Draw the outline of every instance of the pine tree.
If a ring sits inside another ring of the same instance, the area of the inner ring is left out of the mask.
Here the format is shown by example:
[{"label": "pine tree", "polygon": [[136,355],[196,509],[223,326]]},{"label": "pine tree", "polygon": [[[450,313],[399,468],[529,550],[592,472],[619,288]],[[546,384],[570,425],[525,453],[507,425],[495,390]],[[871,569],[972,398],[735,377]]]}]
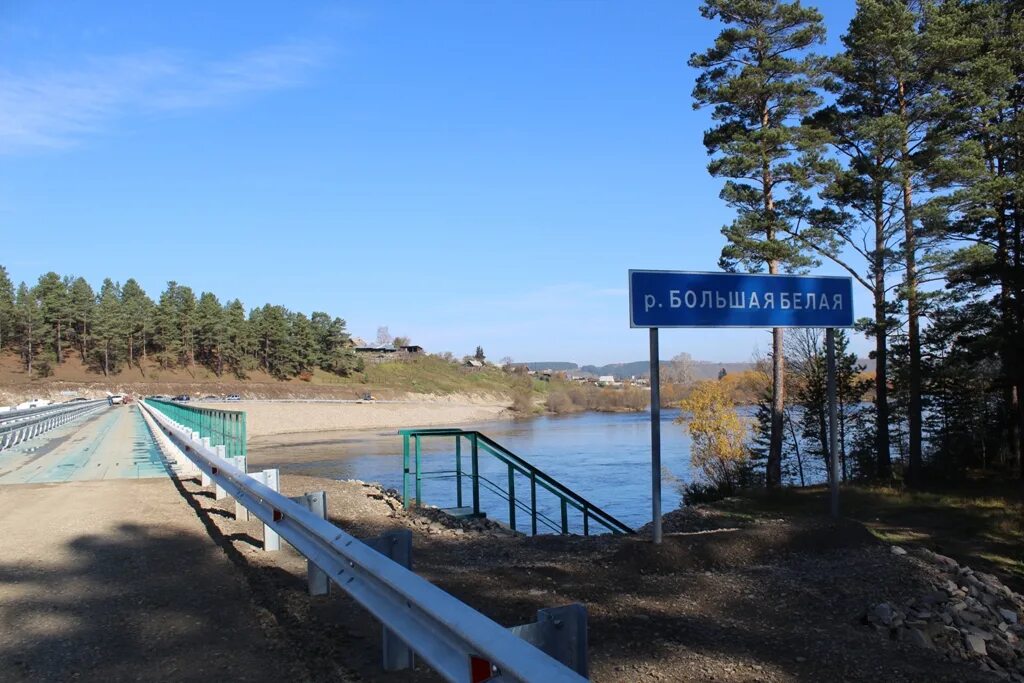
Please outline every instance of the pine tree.
[{"label": "pine tree", "polygon": [[290,356],[289,341],[289,312],[282,306],[266,304],[260,309],[254,310],[250,317],[260,363],[264,370],[275,377],[285,379],[294,374],[295,369]]},{"label": "pine tree", "polygon": [[96,297],[92,288],[84,278],[77,277],[72,282],[69,288],[69,295],[73,330],[82,362],[87,364],[88,360],[90,340],[90,333],[94,309],[96,304]]},{"label": "pine tree", "polygon": [[108,376],[117,371],[124,355],[124,344],[127,337],[127,323],[122,305],[121,287],[106,277],[101,287],[96,306],[93,334],[96,344],[93,351],[104,375]]},{"label": "pine tree", "polygon": [[155,306],[153,302],[134,278],[129,278],[121,289],[122,305],[126,324],[127,344],[128,348],[127,359],[127,364],[137,363],[141,369],[143,364],[137,361],[137,356],[141,356],[142,361],[146,360],[146,350],[149,337],[152,333],[152,319]]},{"label": "pine tree", "polygon": [[196,353],[201,363],[212,370],[219,376],[223,374],[225,359],[225,348],[228,343],[228,331],[223,309],[217,297],[209,292],[203,292],[200,296],[196,310]]},{"label": "pine tree", "polygon": [[13,341],[15,330],[15,290],[5,267],[0,266],[0,352]]},{"label": "pine tree", "polygon": [[320,367],[325,370],[340,375],[345,376],[362,369],[362,362],[354,351],[350,336],[346,330],[346,323],[343,319],[336,317],[332,319],[326,312],[314,312],[311,317],[311,322],[316,340],[319,355],[318,362]]},{"label": "pine tree", "polygon": [[886,40],[879,24],[880,3],[862,0],[847,33],[843,36],[844,52],[828,61],[829,88],[835,95],[835,103],[816,113],[808,122],[826,131],[837,163],[820,165],[824,208],[812,213],[809,226],[798,234],[807,246],[845,268],[873,296],[873,318],[859,322],[859,327],[875,339],[875,475],[888,479],[890,469],[888,341],[897,305],[890,299],[894,288],[889,278],[899,267],[900,240],[904,232],[900,218],[903,188],[899,167],[903,153],[901,145],[903,125],[898,115],[893,83],[887,71],[877,69],[879,42]]},{"label": "pine tree", "polygon": [[38,345],[37,340],[41,324],[41,318],[40,303],[34,291],[23,282],[18,287],[15,303],[15,323],[20,343],[19,350],[28,375],[32,375],[35,356],[38,351]]},{"label": "pine tree", "polygon": [[57,273],[51,271],[41,276],[35,288],[41,307],[41,325],[49,330],[48,334],[52,340],[52,347],[56,363],[60,364],[64,361],[63,346],[63,338],[67,328],[67,322],[71,316],[71,302],[67,285]]},{"label": "pine tree", "polygon": [[178,286],[175,281],[169,281],[165,289],[160,295],[155,314],[154,339],[158,361],[161,368],[168,368],[176,366],[180,358],[181,352],[181,341],[179,330],[177,308],[175,302],[175,294]]},{"label": "pine tree", "polygon": [[[807,209],[802,192],[811,185],[810,171],[800,158],[821,146],[822,134],[800,123],[821,102],[813,87],[817,73],[816,60],[807,54],[807,49],[824,41],[825,31],[820,13],[799,3],[776,0],[705,0],[699,9],[706,19],[719,19],[727,25],[709,50],[692,56],[689,65],[702,70],[693,92],[695,107],[712,106],[716,125],[704,135],[704,144],[713,159],[708,168],[711,175],[727,178],[721,197],[738,212],[736,220],[722,230],[728,241],[722,253],[721,265],[730,271],[742,267],[757,272],[766,267],[770,274],[811,265],[800,241],[788,236],[792,222]],[[772,415],[766,482],[771,489],[781,486],[784,427],[784,341],[782,328],[773,329]]]},{"label": "pine tree", "polygon": [[160,351],[158,356],[162,367],[173,367],[181,363],[186,363],[192,369],[195,363],[196,319],[197,301],[190,287],[180,285],[174,281],[170,281],[160,297],[156,312],[155,338]]},{"label": "pine tree", "polygon": [[225,365],[236,377],[244,378],[249,365],[252,343],[249,326],[243,304],[235,298],[224,307],[223,317],[226,334],[226,339],[223,351],[223,360]]},{"label": "pine tree", "polygon": [[[992,447],[1020,473],[1024,438],[1024,351],[1020,340],[1024,335],[1024,198],[1021,150],[1024,146],[1024,32],[1024,4],[986,0],[968,3],[946,0],[930,15],[926,35],[930,53],[946,55],[946,61],[934,76],[937,88],[948,98],[948,114],[944,122],[948,132],[928,169],[932,185],[952,187],[952,192],[933,201],[926,216],[929,232],[945,232],[956,238],[973,242],[975,246],[957,253],[951,262],[951,285],[966,288],[952,305],[974,306],[983,291],[999,315],[991,334],[998,342],[991,352],[1002,364],[994,383],[1002,390],[1001,424],[1002,442]],[[950,320],[959,316],[947,307],[943,314]]]},{"label": "pine tree", "polygon": [[289,374],[307,373],[319,366],[320,352],[314,329],[308,317],[301,312],[289,313],[289,340],[288,349],[289,363],[293,369]]},{"label": "pine tree", "polygon": [[181,346],[184,356],[183,360],[187,361],[189,368],[194,370],[195,362],[197,319],[196,311],[197,307],[197,300],[192,289],[186,286],[177,286],[175,294],[175,303],[178,322],[180,326]]}]

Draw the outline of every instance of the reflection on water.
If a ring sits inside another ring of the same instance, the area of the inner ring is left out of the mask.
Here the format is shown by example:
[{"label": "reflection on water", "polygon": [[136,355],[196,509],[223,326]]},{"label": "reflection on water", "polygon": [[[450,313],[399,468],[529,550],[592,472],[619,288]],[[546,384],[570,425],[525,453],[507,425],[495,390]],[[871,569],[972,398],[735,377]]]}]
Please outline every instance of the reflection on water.
[{"label": "reflection on water", "polygon": [[[522,421],[481,423],[468,428],[479,430],[628,525],[637,527],[650,520],[651,481],[649,413],[583,413],[569,416],[546,416]],[[367,434],[361,435],[344,434],[336,438],[325,438],[286,447],[290,463],[274,463],[273,450],[252,449],[262,466],[279,465],[283,472],[333,478],[371,481],[402,490],[402,439],[396,435]],[[664,410],[662,414],[663,511],[674,509],[679,503],[678,482],[689,481],[689,438],[683,425],[673,424],[679,410]],[[424,440],[423,470],[454,470],[454,444],[451,438]],[[423,502],[445,507],[456,503],[454,480],[424,480]],[[507,473],[501,462],[481,455],[480,474],[506,487]],[[483,491],[480,502],[490,517],[508,521],[507,503]],[[538,495],[538,508],[557,521],[559,505],[552,495]],[[515,485],[519,499],[529,501],[529,481],[517,475]],[[464,505],[471,500],[468,480],[464,490]],[[529,524],[520,511],[518,522],[523,527]],[[468,469],[468,446],[464,450],[464,469]],[[573,518],[572,527],[578,531],[581,521]],[[297,463],[290,455],[300,455]]]}]

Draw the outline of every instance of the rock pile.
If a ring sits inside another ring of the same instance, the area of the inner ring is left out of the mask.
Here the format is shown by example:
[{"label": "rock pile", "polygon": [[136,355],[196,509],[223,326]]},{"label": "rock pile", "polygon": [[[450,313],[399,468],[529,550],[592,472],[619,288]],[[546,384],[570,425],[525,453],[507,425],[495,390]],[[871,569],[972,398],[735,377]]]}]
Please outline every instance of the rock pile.
[{"label": "rock pile", "polygon": [[422,506],[408,513],[409,521],[413,526],[418,526],[428,534],[457,535],[468,533],[486,534],[493,537],[522,536],[522,532],[517,532],[496,521],[485,518],[472,519],[468,518],[457,518],[436,507]]},{"label": "rock pile", "polygon": [[[931,577],[932,591],[899,604],[884,602],[868,608],[864,622],[896,639],[926,648],[939,650],[949,657],[976,662],[984,670],[992,671],[1005,680],[1024,683],[1024,597],[1013,592],[995,577],[960,565],[951,558],[923,549],[913,552],[914,556],[925,562]],[[894,545],[891,552],[898,556],[906,556],[908,552]]]},{"label": "rock pile", "polygon": [[434,506],[423,506],[408,510],[403,509],[401,494],[395,489],[386,489],[378,484],[371,484],[355,480],[349,480],[369,489],[367,496],[372,499],[381,500],[392,510],[389,517],[406,519],[408,524],[430,535],[438,535],[459,536],[468,533],[474,533],[497,537],[523,536],[522,532],[516,532],[499,522],[485,518],[457,518]]}]

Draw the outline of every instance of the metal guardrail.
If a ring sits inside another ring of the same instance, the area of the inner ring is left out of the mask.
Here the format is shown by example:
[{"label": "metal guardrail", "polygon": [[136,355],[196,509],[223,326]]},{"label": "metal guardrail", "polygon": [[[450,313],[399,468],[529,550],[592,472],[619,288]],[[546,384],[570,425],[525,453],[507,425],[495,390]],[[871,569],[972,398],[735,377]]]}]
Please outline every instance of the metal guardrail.
[{"label": "metal guardrail", "polygon": [[[544,683],[579,683],[587,679],[532,644],[544,641],[544,633],[564,628],[556,610],[542,611],[538,623],[508,630],[419,576],[240,469],[220,455],[193,430],[185,428],[151,406],[139,404],[163,433],[207,477],[272,531],[288,542],[331,580],[383,624],[385,628],[447,680],[462,683],[490,681],[512,681]],[[396,669],[411,665],[411,658],[390,657],[385,646],[385,668]],[[574,659],[582,671],[586,671],[585,643],[581,662],[578,647]],[[566,607],[567,614],[585,612],[581,605]],[[572,636],[567,647],[580,644],[580,639]]]},{"label": "metal guardrail", "polygon": [[103,408],[109,405],[106,399],[77,402],[70,404],[59,404],[21,411],[5,412],[0,419],[0,451],[7,449],[52,429],[67,423],[84,415]]},{"label": "metal guardrail", "polygon": [[[468,479],[471,487],[472,515],[481,517],[480,494],[481,485],[507,502],[509,527],[517,531],[517,510],[530,516],[530,528],[533,535],[538,534],[538,522],[559,534],[569,534],[569,509],[581,512],[583,535],[590,535],[592,522],[615,534],[633,534],[632,528],[481,432],[451,428],[399,429],[403,439],[403,503],[405,507],[422,502],[421,480],[426,476],[430,478],[455,478],[457,508],[463,508],[463,480]],[[426,472],[422,468],[422,439],[428,437],[455,437],[455,470]],[[482,451],[503,463],[507,469],[507,486],[503,489],[490,479],[485,479],[479,470],[479,456]],[[556,523],[538,510],[538,490],[548,492],[559,500],[560,523]],[[517,473],[525,477],[529,486],[529,502],[516,498],[515,477]],[[470,448],[469,471],[463,468],[462,439],[468,440]],[[410,479],[414,489],[414,495],[410,495]]]},{"label": "metal guardrail", "polygon": [[210,438],[212,446],[225,445],[229,457],[246,455],[247,451],[246,416],[245,412],[198,407],[161,399],[147,398],[143,401],[149,406],[157,409],[174,421],[192,430],[199,432],[201,436]]}]

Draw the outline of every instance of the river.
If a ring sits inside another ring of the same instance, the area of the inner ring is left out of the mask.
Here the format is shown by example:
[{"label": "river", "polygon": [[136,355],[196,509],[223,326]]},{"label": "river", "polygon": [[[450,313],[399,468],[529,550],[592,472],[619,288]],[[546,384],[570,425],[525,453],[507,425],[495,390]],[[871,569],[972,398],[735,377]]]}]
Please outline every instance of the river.
[{"label": "river", "polygon": [[[588,412],[564,416],[543,416],[525,420],[486,422],[472,426],[628,525],[638,527],[651,519],[650,413],[604,413]],[[300,456],[284,462],[272,462],[286,473],[377,482],[389,488],[402,489],[402,438],[386,433],[335,433],[285,449]],[[663,511],[675,509],[680,503],[680,484],[689,480],[689,438],[684,425],[675,423],[680,411],[670,408],[662,411]],[[453,439],[424,439],[423,470],[451,470],[454,466]],[[423,497],[424,503],[447,507],[455,504],[455,483],[450,479],[424,480]],[[507,475],[503,466],[493,458],[481,456],[480,474],[506,487]],[[481,495],[482,506],[490,516],[507,522],[507,504],[484,491]],[[558,504],[552,495],[538,496],[538,507],[554,519],[558,519]],[[529,484],[525,477],[516,477],[517,498],[529,502]],[[257,446],[260,464],[274,459],[270,452],[262,453]],[[582,521],[571,519],[572,528],[578,530]],[[470,500],[467,480],[463,504]],[[468,469],[468,454],[464,460],[464,469]]]},{"label": "river", "polygon": [[[482,432],[616,518],[635,529],[651,520],[650,413],[606,413],[588,412],[564,416],[544,416],[523,420],[476,423],[471,428]],[[394,431],[382,432],[332,432],[308,434],[296,438],[296,442],[263,447],[257,442],[251,450],[253,465],[281,467],[281,472],[339,479],[359,479],[402,491],[402,439]],[[662,510],[667,513],[680,505],[682,484],[691,481],[689,454],[691,441],[684,424],[675,423],[681,412],[677,409],[662,410]],[[423,440],[423,471],[454,471],[454,439],[437,437]],[[424,503],[448,508],[457,504],[454,476],[423,480],[422,498]],[[507,467],[495,459],[481,453],[480,474],[507,490]],[[481,507],[490,517],[508,522],[508,503],[482,487]],[[559,499],[543,491],[538,497],[538,508],[557,524],[560,518]],[[518,500],[530,503],[529,479],[519,474],[514,481]],[[824,473],[818,464],[804,463],[809,483],[824,481]],[[580,514],[571,514],[570,529],[578,532],[583,528]],[[469,477],[464,478],[463,506],[471,504]],[[522,510],[517,515],[521,530],[529,525],[528,516]],[[468,444],[463,445],[463,471],[469,470]],[[754,418],[752,406],[738,409],[747,420]]]}]

